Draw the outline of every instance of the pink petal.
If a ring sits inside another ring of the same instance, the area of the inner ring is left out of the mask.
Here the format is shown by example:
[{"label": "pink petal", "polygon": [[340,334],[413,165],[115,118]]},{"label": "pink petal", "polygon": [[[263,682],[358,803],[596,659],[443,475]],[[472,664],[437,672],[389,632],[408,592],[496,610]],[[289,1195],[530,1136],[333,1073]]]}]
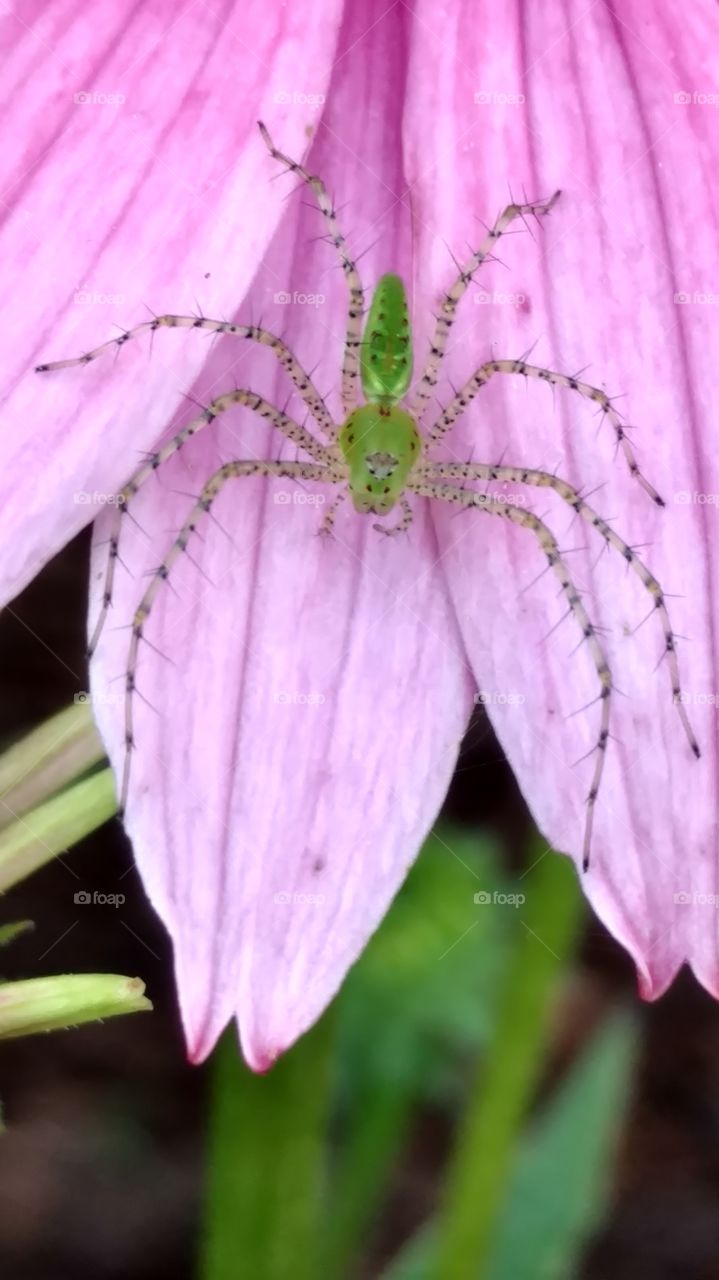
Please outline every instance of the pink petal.
[{"label": "pink petal", "polygon": [[[183,1020],[193,1060],[205,1057],[226,1021],[237,1012],[245,1055],[253,1068],[264,1069],[320,1014],[388,907],[444,797],[471,706],[473,687],[440,569],[427,511],[420,512],[410,537],[387,543],[345,505],[330,544],[315,536],[324,511],[308,502],[276,502],[293,488],[285,481],[242,480],[229,483],[214,512],[232,542],[210,521],[191,550],[209,580],[184,559],[151,615],[147,638],[173,661],[164,663],[147,645],[142,648],[137,684],[160,714],[136,700],[137,726],[127,823],[148,892],[173,936]],[[368,283],[391,265],[408,271],[408,212],[395,198],[404,186],[399,160],[403,13],[375,16],[355,7],[348,14],[326,117],[308,163],[325,176],[350,231],[353,253],[379,241],[361,261]],[[261,206],[288,210],[242,310],[281,333],[336,401],[348,296],[331,248],[317,240],[325,228],[303,192],[285,206],[292,179],[271,185],[274,166],[268,157],[262,173]],[[219,420],[139,493],[132,510],[146,537],[126,520],[122,554],[134,576],[120,572],[113,621],[129,622],[142,590],[141,573],[155,566],[206,477],[227,457],[278,457],[281,442],[248,411]],[[116,769],[123,761],[122,681],[129,638],[126,631],[106,631],[92,674],[97,714]],[[192,390],[200,400],[234,385],[237,349],[227,340],[215,347]],[[281,404],[289,386],[268,352],[245,354],[238,379]],[[279,283],[288,293],[325,293],[327,304],[278,306],[272,300]],[[365,115],[355,108],[371,90],[374,110]],[[97,546],[93,575],[103,568],[107,548]],[[104,517],[97,525],[100,542],[108,533]],[[298,496],[313,498],[312,485],[304,485]]]},{"label": "pink petal", "polygon": [[[537,199],[562,186],[562,198],[540,231],[503,240],[497,254],[509,269],[489,263],[480,280],[485,291],[522,295],[518,305],[468,303],[445,371],[458,385],[486,358],[520,355],[537,342],[531,361],[571,373],[589,364],[588,378],[622,399],[644,470],[668,501],[667,511],[657,511],[613,455],[613,437],[577,396],[508,377],[486,387],[447,446],[447,456],[554,469],[587,490],[606,482],[593,501],[630,543],[650,543],[644,554],[668,593],[674,630],[691,638],[678,646],[689,711],[705,755],[698,764],[691,755],[672,702],[667,672],[654,669],[663,651],[662,634],[651,616],[636,636],[627,634],[651,611],[651,600],[624,567],[555,496],[536,492],[529,504],[553,526],[563,547],[589,546],[567,559],[596,622],[612,629],[606,641],[622,697],[614,701],[613,734],[597,815],[592,866],[582,883],[597,912],[635,958],[644,995],[660,995],[686,957],[707,989],[718,994],[715,898],[717,891],[716,698],[717,496],[719,488],[712,410],[718,390],[716,307],[700,303],[717,286],[719,229],[710,194],[719,158],[715,112],[697,96],[689,105],[675,94],[711,94],[719,20],[714,9],[671,4],[651,13],[636,0],[615,13],[602,3],[589,9],[577,3],[514,9],[515,20],[496,25],[474,5],[459,5],[441,19],[431,3],[418,4],[408,82],[407,173],[417,205],[419,296],[436,298],[453,270],[439,236],[458,253],[482,234],[476,219],[492,220],[511,191]],[[529,534],[485,518],[453,520],[451,511],[436,510],[435,523],[463,637],[495,728],[541,829],[554,846],[578,855],[593,760],[573,766],[597,740],[598,706],[564,719],[597,696],[597,681],[587,648],[569,657],[580,637],[572,618],[545,640],[563,610],[552,576],[529,585],[545,565]],[[438,124],[437,152],[427,157],[426,114]],[[694,299],[688,306],[674,302],[682,290]]]},{"label": "pink petal", "polygon": [[[366,284],[388,268],[415,275],[415,321],[421,338],[453,269],[446,245],[459,254],[513,191],[566,190],[537,245],[524,235],[506,239],[500,253],[512,272],[489,265],[482,285],[525,296],[520,307],[466,305],[446,372],[458,381],[490,353],[517,354],[539,337],[535,360],[571,370],[589,361],[596,381],[626,393],[645,468],[671,504],[658,514],[612,459],[608,432],[595,442],[593,417],[566,392],[553,406],[540,387],[490,386],[450,442],[449,454],[556,466],[577,483],[612,482],[595,500],[631,541],[655,541],[647,556],[667,589],[685,594],[671,603],[675,629],[693,636],[681,649],[685,686],[705,754],[699,766],[690,759],[662,672],[651,673],[662,644],[652,618],[636,637],[625,634],[650,608],[640,589],[609,556],[572,555],[579,584],[593,586],[595,619],[613,628],[608,644],[626,700],[616,699],[615,734],[600,802],[587,891],[601,915],[636,958],[646,995],[659,993],[687,955],[704,984],[717,991],[715,931],[705,895],[715,892],[715,777],[714,639],[709,611],[715,507],[674,501],[681,492],[719,492],[709,442],[711,309],[674,306],[675,292],[711,291],[717,250],[703,175],[715,169],[709,108],[673,102],[675,91],[711,91],[707,52],[717,22],[675,9],[648,25],[630,4],[616,21],[605,8],[547,8],[500,27],[473,5],[441,11],[420,2],[414,10],[353,7],[346,17],[322,130],[308,163],[326,176],[359,255]],[[137,739],[128,822],[146,884],[175,941],[182,1010],[192,1057],[202,1059],[234,1010],[251,1065],[262,1070],[318,1016],[384,912],[443,797],[474,688],[465,653],[537,819],[554,844],[577,851],[590,763],[570,767],[596,738],[596,708],[567,721],[564,716],[596,695],[596,679],[586,651],[569,660],[571,622],[541,645],[561,609],[548,578],[519,594],[544,564],[519,531],[418,506],[410,538],[387,544],[345,509],[331,545],[307,537],[321,519],[314,505],[274,502],[283,482],[230,483],[215,511],[232,544],[210,522],[193,551],[214,587],[186,560],[158,601],[146,634],[173,664],[143,648],[137,684],[160,714],[136,699]],[[141,295],[157,309],[188,307],[177,295],[212,268],[213,306],[234,313],[261,252],[271,246],[240,311],[283,333],[336,405],[345,296],[331,251],[308,240],[323,231],[318,215],[295,199],[279,229],[289,179],[270,187],[271,168],[248,123],[262,111],[284,149],[299,155],[314,109],[271,114],[270,89],[242,122],[241,161],[219,87],[228,64],[213,50],[203,69],[189,68],[195,131],[162,107],[157,67],[141,126],[161,120],[150,171],[111,162],[101,121],[90,142],[73,136],[72,163],[49,183],[44,160],[34,179],[53,199],[32,207],[61,222],[69,262],[98,234],[86,210],[100,172],[115,209],[137,187],[129,210],[107,220],[106,275],[92,275],[93,290],[125,289],[131,323]],[[113,490],[126,478],[128,454],[170,433],[181,388],[203,399],[240,381],[277,400],[286,388],[269,353],[188,339],[178,380],[175,334],[152,353],[130,346],[114,371],[99,365],[54,380],[49,427],[30,427],[20,382],[13,403],[21,445],[8,451],[5,517],[16,586],[88,517],[64,507],[75,488]],[[113,622],[128,623],[143,588],[139,575],[156,564],[207,474],[229,456],[278,456],[279,442],[244,410],[196,440],[139,495],[132,510],[147,536],[125,529],[123,555],[132,572],[118,577]],[[24,290],[32,268],[58,350],[49,350],[20,315],[16,333],[29,335],[17,366],[72,351],[77,323],[57,321],[58,300],[88,280],[47,284],[50,254],[39,236],[24,253]],[[128,633],[107,631],[93,674],[96,710],[116,768],[122,767],[122,695]],[[309,52],[282,44],[282,67],[329,67],[335,27],[317,8]],[[589,540],[544,493],[540,505],[568,547]],[[328,295],[326,308],[274,307],[277,288]],[[34,496],[39,455],[53,447],[46,487]],[[95,546],[93,621],[105,551]],[[137,259],[136,240],[153,251],[153,269]],[[232,148],[233,169],[217,173],[215,160]],[[235,272],[236,242],[249,247]],[[222,279],[229,258],[234,288]]]},{"label": "pink petal", "polygon": [[[151,360],[148,340],[122,350],[113,370],[112,356],[86,368],[40,377],[31,371],[37,362],[79,354],[148,315],[147,308],[192,311],[198,298],[209,314],[232,315],[283,212],[280,201],[258,201],[254,194],[266,184],[266,153],[255,128],[260,114],[298,152],[319,113],[332,59],[341,4],[320,2],[272,10],[263,0],[179,9],[170,3],[136,6],[133,11],[103,0],[94,6],[91,26],[82,8],[62,2],[5,15],[1,35],[12,56],[2,88],[4,130],[2,240],[5,295],[12,308],[4,342],[6,372],[0,468],[3,487],[0,515],[3,544],[15,550],[3,559],[2,596],[10,599],[71,536],[98,513],[103,499],[118,489],[140,452],[156,443],[207,357],[207,342],[168,333],[157,334]],[[75,102],[78,93],[94,101]]]}]

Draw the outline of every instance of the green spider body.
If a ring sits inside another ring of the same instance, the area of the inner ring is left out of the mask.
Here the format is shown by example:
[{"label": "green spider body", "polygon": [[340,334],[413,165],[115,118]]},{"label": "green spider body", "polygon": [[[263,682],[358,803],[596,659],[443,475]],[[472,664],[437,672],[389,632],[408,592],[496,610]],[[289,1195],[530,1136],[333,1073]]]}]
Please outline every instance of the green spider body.
[{"label": "green spider body", "polygon": [[404,285],[398,275],[386,274],[378,282],[370,308],[361,346],[360,369],[363,394],[368,403],[350,413],[339,433],[339,445],[349,470],[349,489],[356,512],[384,515],[390,512],[404,492],[409,474],[421,454],[421,440],[414,417],[396,406],[408,389],[412,371],[411,336]]},{"label": "green spider body", "polygon": [[410,414],[398,408],[372,403],[354,410],[347,419],[339,434],[339,444],[349,470],[348,486],[356,512],[384,515],[391,511],[404,492],[409,474],[420,454],[420,438],[415,421]]},{"label": "green spider body", "polygon": [[401,400],[409,388],[412,372],[412,352],[410,328],[404,284],[396,274],[385,274],[378,282],[369,311],[361,348],[360,365],[363,394],[368,402],[375,401],[390,406]]}]

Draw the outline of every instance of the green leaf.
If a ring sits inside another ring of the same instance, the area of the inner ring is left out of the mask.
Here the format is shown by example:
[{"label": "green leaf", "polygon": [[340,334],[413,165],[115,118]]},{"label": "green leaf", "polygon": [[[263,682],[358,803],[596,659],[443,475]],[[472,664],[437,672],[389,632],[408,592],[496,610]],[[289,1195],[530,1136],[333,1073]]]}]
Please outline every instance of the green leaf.
[{"label": "green leaf", "polygon": [[448,1280],[471,1275],[476,1267],[481,1274],[488,1260],[511,1173],[519,1133],[545,1060],[548,1025],[558,980],[571,961],[583,912],[583,902],[572,863],[548,850],[545,842],[537,834],[528,859],[528,870],[523,881],[526,898],[512,959],[504,981],[500,1011],[486,1060],[480,1064],[471,1098],[460,1122],[456,1151],[448,1173],[440,1222],[439,1255],[433,1280]]},{"label": "green leaf", "polygon": [[444,827],[429,837],[394,904],[346,981],[342,996],[341,1019],[344,1064],[350,1083],[385,1078],[436,1102],[441,1096],[453,1102],[463,1077],[462,1051],[470,1052],[486,1041],[493,1023],[500,979],[518,920],[514,909],[488,910],[474,901],[475,895],[489,883],[494,889],[511,890],[498,869],[494,847],[474,833]]},{"label": "green leaf", "polygon": [[334,1041],[331,1011],[264,1076],[254,1075],[242,1062],[235,1034],[226,1032],[213,1056],[212,1104],[208,1153],[205,1220],[199,1275],[205,1280],[236,1280],[242,1274],[257,1280],[317,1280],[325,1191],[330,1076]]},{"label": "green leaf", "polygon": [[612,1163],[632,1081],[637,1039],[635,1023],[623,1013],[607,1020],[555,1099],[549,1104],[528,1140],[517,1167],[500,1225],[487,1280],[568,1280],[577,1273],[577,1265],[584,1246],[604,1215],[609,1194]]},{"label": "green leaf", "polygon": [[108,820],[117,810],[113,775],[110,769],[105,769],[73,785],[24,815],[22,819],[5,828],[0,834],[0,892],[23,880]]},{"label": "green leaf", "polygon": [[24,921],[13,922],[0,926],[0,946],[8,945],[21,935],[34,930],[34,922],[30,920],[22,920]]},{"label": "green leaf", "polygon": [[0,828],[38,805],[72,782],[78,779],[104,758],[105,753],[87,702],[78,702],[43,723],[9,748],[0,757]]},{"label": "green leaf", "polygon": [[[638,1036],[635,1023],[624,1011],[609,1017],[521,1142],[487,1267],[476,1262],[460,1274],[466,1280],[573,1280],[582,1252],[605,1212],[610,1190],[612,1163],[631,1088]],[[432,1222],[412,1240],[384,1275],[384,1280],[435,1280],[438,1237],[437,1224]]]},{"label": "green leaf", "polygon": [[[537,834],[528,858],[528,870],[520,883],[526,901],[513,914],[512,950],[499,982],[495,1022],[467,1104],[460,1113],[456,1148],[447,1173],[444,1199],[436,1221],[406,1248],[387,1274],[393,1280],[447,1280],[484,1275],[489,1262],[513,1172],[521,1131],[545,1060],[549,1020],[560,976],[571,962],[584,906],[570,861],[551,853]],[[506,920],[507,911],[488,884],[483,912]]]},{"label": "green leaf", "polygon": [[108,974],[61,975],[0,984],[0,1040],[59,1029],[122,1014],[151,1010],[153,1006],[144,995],[145,986],[140,979]]},{"label": "green leaf", "polygon": [[517,922],[513,909],[491,912],[475,902],[475,894],[489,883],[497,889],[499,877],[493,845],[473,833],[444,827],[428,839],[393,906],[347,980],[339,1001],[341,1090],[338,1123],[342,1138],[334,1167],[323,1276],[344,1278],[362,1247],[401,1152],[414,1110],[423,1101],[451,1106],[460,1095],[466,1058],[490,1033],[502,969]]}]

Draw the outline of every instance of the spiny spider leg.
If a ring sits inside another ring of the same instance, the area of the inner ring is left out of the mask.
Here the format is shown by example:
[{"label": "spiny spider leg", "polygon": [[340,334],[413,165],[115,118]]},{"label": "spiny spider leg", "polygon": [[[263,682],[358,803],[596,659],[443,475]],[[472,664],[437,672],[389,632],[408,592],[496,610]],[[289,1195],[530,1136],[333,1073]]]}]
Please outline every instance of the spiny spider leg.
[{"label": "spiny spider leg", "polygon": [[373,529],[389,537],[396,536],[406,531],[412,523],[413,519],[413,513],[410,505],[406,498],[401,497],[398,504],[401,508],[401,517],[395,524],[388,526],[377,523],[373,523]]},{"label": "spiny spider leg", "polygon": [[358,270],[349,253],[345,238],[340,229],[333,203],[322,180],[276,148],[266,127],[262,122],[257,122],[261,134],[271,156],[285,166],[311,188],[318,206],[328,225],[329,236],[341,259],[342,269],[349,288],[350,300],[342,372],[342,402],[346,417],[357,404],[359,387],[359,354],[362,338],[362,320],[364,309],[364,293]]},{"label": "spiny spider leg", "polygon": [[332,454],[308,431],[254,392],[244,389],[238,389],[215,398],[203,412],[192,420],[163,446],[150,455],[136,470],[118,495],[109,540],[109,548],[101,610],[88,647],[89,656],[93,655],[100,638],[112,600],[115,564],[119,556],[119,546],[123,515],[127,512],[129,502],[147,480],[161,465],[182,448],[185,442],[211,423],[217,416],[236,404],[246,405],[268,420],[289,439],[300,446],[318,463],[329,465],[332,461]]},{"label": "spiny spider leg", "polygon": [[337,483],[344,478],[343,472],[333,467],[310,462],[234,461],[225,464],[205,483],[198,499],[164,558],[153,574],[134,615],[125,679],[125,751],[119,805],[120,816],[124,815],[129,787],[132,751],[135,745],[133,703],[136,686],[139,646],[144,637],[144,630],[160,587],[169,577],[172,567],[187,549],[190,540],[203,516],[209,513],[214,501],[226,482],[231,478],[257,475]]},{"label": "spiny spider leg", "polygon": [[335,440],[337,430],[324,400],[309,376],[283,341],[271,333],[256,326],[244,326],[202,317],[166,314],[140,324],[80,356],[37,365],[34,372],[44,373],[88,364],[113,348],[117,348],[147,332],[153,332],[162,327],[199,329],[221,334],[234,335],[269,347],[277,358],[282,368],[286,371],[312,415],[329,440]]},{"label": "spiny spider leg", "polygon": [[339,492],[325,513],[321,524],[317,532],[319,536],[332,537],[334,526],[339,508],[346,498],[348,491],[347,487]]},{"label": "spiny spider leg", "polygon": [[502,465],[439,463],[428,463],[422,471],[428,481],[447,479],[470,479],[517,483],[537,487],[551,488],[586,522],[598,531],[607,545],[615,549],[636,574],[651,597],[663,632],[665,654],[667,655],[673,699],[693,753],[699,759],[701,752],[683,703],[675,636],[671,625],[664,592],[658,580],[636,553],[586,501],[574,487],[559,477],[541,470]]},{"label": "spiny spider leg", "polygon": [[597,754],[593,776],[587,799],[587,811],[583,847],[583,869],[588,870],[595,806],[602,778],[609,734],[610,708],[613,680],[604,649],[561,555],[557,541],[546,524],[530,511],[509,505],[489,496],[425,478],[420,473],[417,479],[411,478],[407,487],[417,494],[432,499],[438,499],[498,516],[531,531],[539,542],[549,565],[557,575],[570,609],[590,647],[600,685],[601,716],[599,732],[595,747]]},{"label": "spiny spider leg", "polygon": [[626,430],[608,395],[604,391],[574,377],[516,360],[503,359],[486,361],[461,388],[429,429],[427,437],[429,446],[441,441],[484,385],[496,374],[512,374],[541,380],[553,385],[565,387],[577,392],[584,398],[597,403],[603,415],[607,417],[614,431],[617,443],[622,448],[629,472],[641,485],[656,505],[664,507],[665,502],[641,472],[626,434]]},{"label": "spiny spider leg", "polygon": [[455,281],[443,298],[426,366],[410,405],[410,413],[418,420],[422,417],[429,397],[437,383],[440,368],[445,352],[449,335],[459,303],[480,265],[487,259],[501,235],[516,218],[529,214],[545,215],[550,212],[561,193],[557,189],[549,200],[522,204],[512,204],[506,207],[486,236],[479,248],[460,271]]}]

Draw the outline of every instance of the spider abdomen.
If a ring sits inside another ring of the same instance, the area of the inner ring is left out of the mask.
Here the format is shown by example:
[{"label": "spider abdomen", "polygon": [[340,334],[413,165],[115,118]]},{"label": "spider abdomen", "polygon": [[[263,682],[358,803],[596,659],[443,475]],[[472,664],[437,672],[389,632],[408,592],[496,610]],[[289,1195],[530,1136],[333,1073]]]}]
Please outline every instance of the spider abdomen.
[{"label": "spider abdomen", "polygon": [[395,404],[405,395],[410,383],[412,372],[412,346],[405,288],[399,276],[390,273],[382,276],[375,289],[366,324],[361,349],[360,364],[363,393],[367,401]]}]

